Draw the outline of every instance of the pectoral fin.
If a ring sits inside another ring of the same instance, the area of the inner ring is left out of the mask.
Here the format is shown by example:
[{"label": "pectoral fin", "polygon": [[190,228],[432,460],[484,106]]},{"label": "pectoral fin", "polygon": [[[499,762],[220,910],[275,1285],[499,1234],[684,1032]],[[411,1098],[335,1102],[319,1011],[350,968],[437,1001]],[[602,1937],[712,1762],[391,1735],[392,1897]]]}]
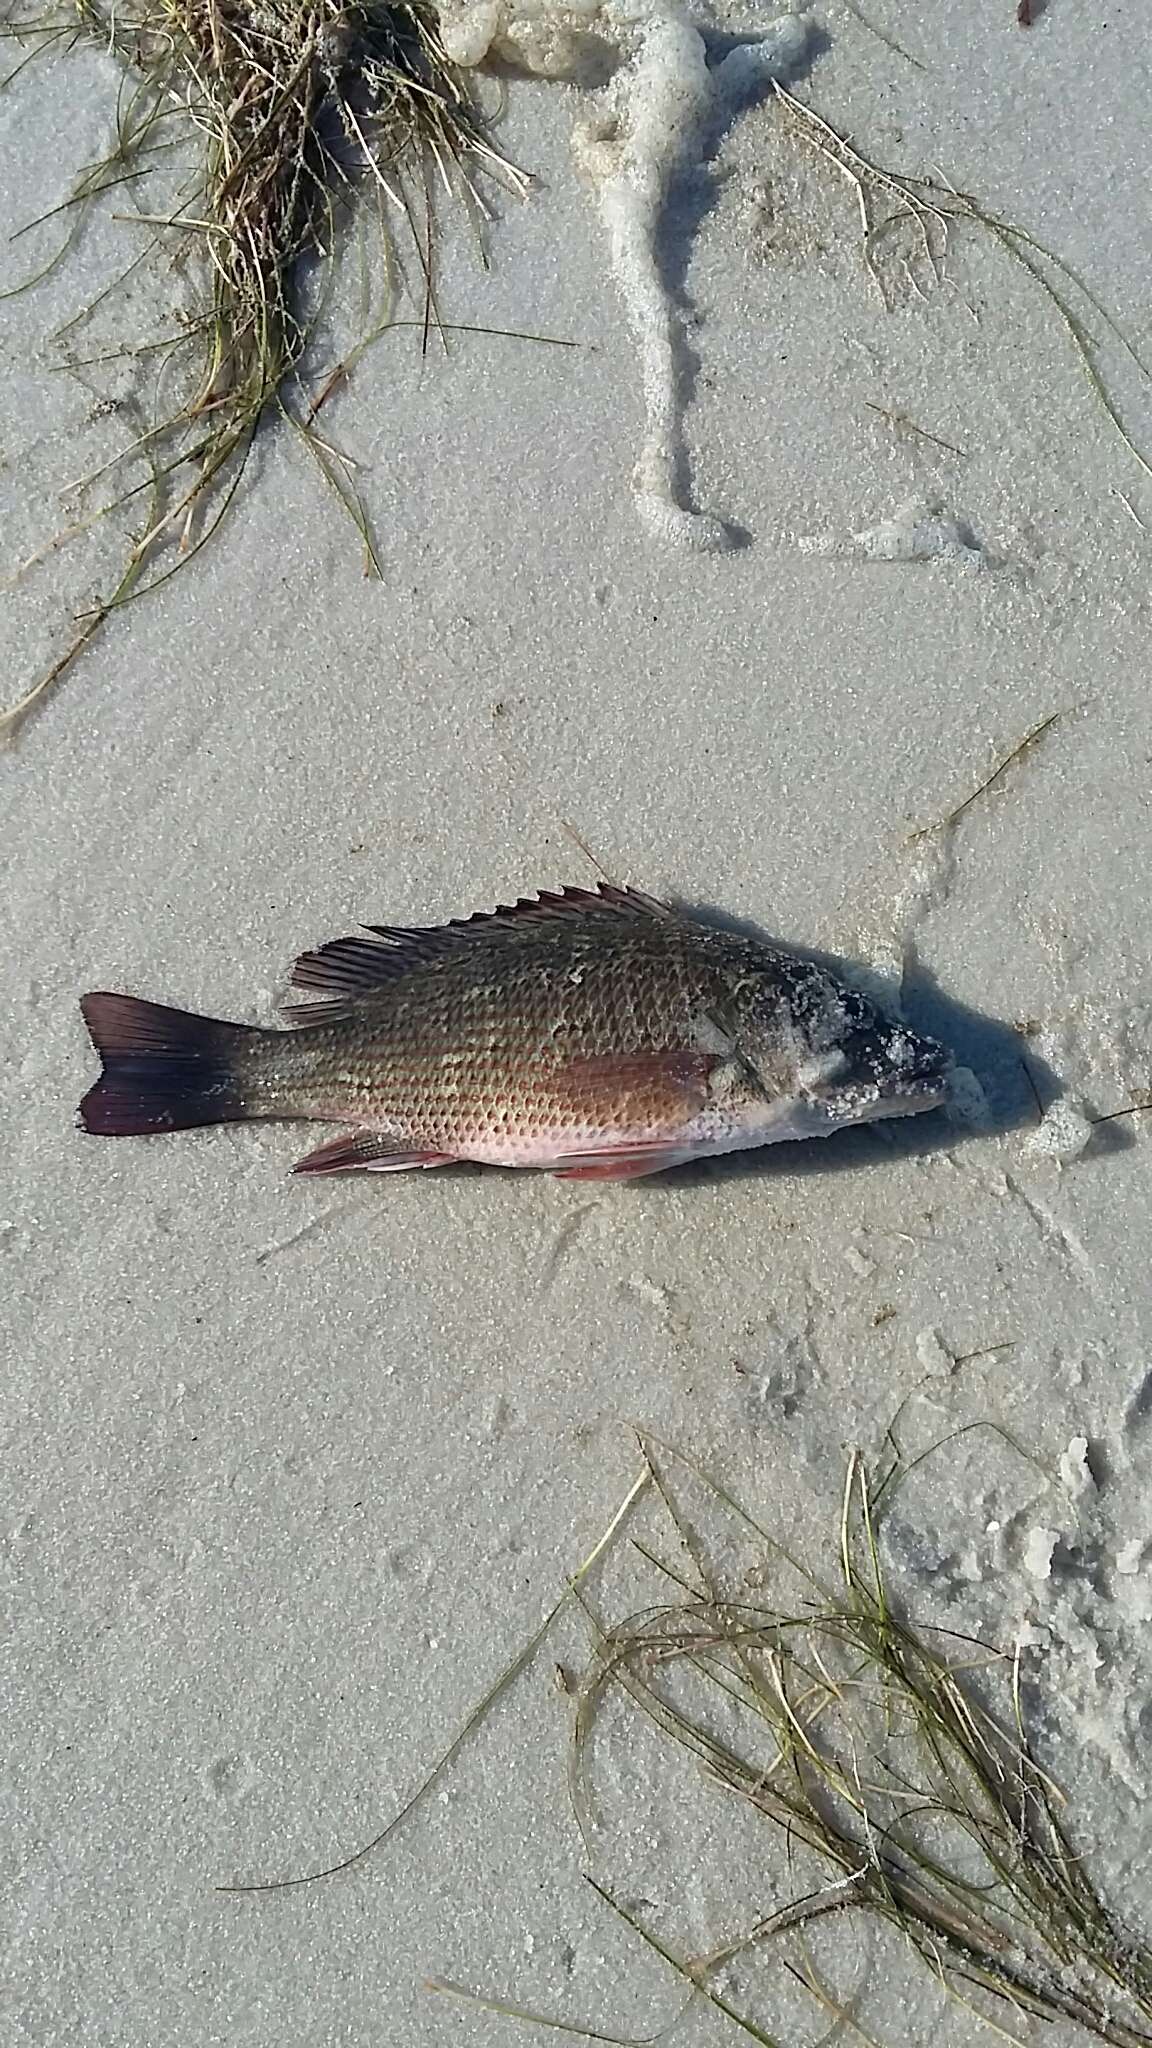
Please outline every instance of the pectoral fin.
[{"label": "pectoral fin", "polygon": [[686,1156],[684,1148],[666,1143],[638,1144],[633,1141],[614,1149],[603,1148],[594,1153],[561,1155],[550,1168],[556,1178],[567,1180],[611,1182],[633,1179],[656,1173],[682,1162]]}]

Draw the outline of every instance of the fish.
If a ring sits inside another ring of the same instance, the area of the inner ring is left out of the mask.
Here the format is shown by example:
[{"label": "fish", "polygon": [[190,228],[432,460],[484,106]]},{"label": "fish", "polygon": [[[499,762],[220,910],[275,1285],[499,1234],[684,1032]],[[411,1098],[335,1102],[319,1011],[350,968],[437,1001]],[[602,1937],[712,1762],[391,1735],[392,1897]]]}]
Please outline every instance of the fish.
[{"label": "fish", "polygon": [[594,889],[566,887],[435,927],[368,926],[299,956],[291,980],[310,1000],[284,1006],[285,1028],[267,1029],[200,1016],[124,994],[89,992],[80,1007],[103,1070],[77,1112],[84,1131],[104,1137],[156,1133],[251,1119],[307,1119],[352,1126],[305,1155],[292,1170],[307,1175],[428,1169],[455,1162],[544,1170],[567,1180],[622,1181],[739,1149],[828,1135],[849,1125],[930,1110],[946,1100],[952,1061],[945,1047],[884,1013],[866,994],[802,953],[722,930],[637,889],[604,882]]}]

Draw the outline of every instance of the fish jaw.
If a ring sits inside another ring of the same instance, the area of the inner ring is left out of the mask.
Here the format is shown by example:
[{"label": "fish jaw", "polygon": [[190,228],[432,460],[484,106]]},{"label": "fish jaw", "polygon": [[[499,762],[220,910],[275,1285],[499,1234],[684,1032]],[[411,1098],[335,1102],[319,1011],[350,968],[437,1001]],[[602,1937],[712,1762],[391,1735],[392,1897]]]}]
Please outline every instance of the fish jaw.
[{"label": "fish jaw", "polygon": [[836,1100],[807,1105],[813,1126],[808,1135],[832,1135],[843,1130],[893,1118],[922,1114],[943,1106],[950,1097],[946,1085],[933,1087],[922,1086],[891,1093],[844,1090]]},{"label": "fish jaw", "polygon": [[748,1103],[738,1117],[728,1120],[700,1118],[697,1127],[686,1134],[679,1163],[744,1150],[827,1137],[858,1124],[936,1106],[941,1097],[919,1100],[845,1097],[833,1108],[798,1093]]},{"label": "fish jaw", "polygon": [[953,1059],[945,1047],[894,1020],[876,1017],[867,1032],[849,1037],[819,1057],[802,1064],[797,1075],[801,1093],[827,1132],[893,1117],[924,1113],[942,1106],[949,1100]]}]

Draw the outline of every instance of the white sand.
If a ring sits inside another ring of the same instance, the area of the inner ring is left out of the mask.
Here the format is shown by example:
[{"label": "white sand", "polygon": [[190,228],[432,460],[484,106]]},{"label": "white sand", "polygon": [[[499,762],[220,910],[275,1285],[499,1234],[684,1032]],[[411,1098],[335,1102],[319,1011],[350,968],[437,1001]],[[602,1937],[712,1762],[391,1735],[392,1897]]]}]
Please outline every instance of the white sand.
[{"label": "white sand", "polygon": [[[1152,490],[1107,430],[1037,289],[971,236],[956,249],[956,291],[882,312],[859,268],[853,197],[756,107],[722,141],[716,201],[690,246],[691,503],[746,529],[752,544],[723,555],[668,552],[638,526],[628,481],[643,427],[639,367],[607,267],[603,224],[572,166],[573,88],[516,86],[503,141],[543,184],[499,223],[485,277],[461,236],[445,249],[449,316],[576,337],[578,353],[473,339],[422,365],[410,334],[376,349],[329,425],[360,457],[387,578],[366,583],[348,530],[298,449],[272,435],[224,544],[109,632],[0,765],[4,943],[0,947],[0,1274],[6,1437],[3,1495],[6,1954],[0,2042],[508,2048],[535,2035],[422,1990],[432,1973],[620,2032],[652,2033],[677,2008],[681,1988],[586,1888],[563,1782],[567,1713],[546,1652],[403,1834],[349,1878],[267,1900],[214,1896],[217,1880],[289,1874],[341,1855],[372,1834],[538,1620],[634,1472],[630,1418],[691,1447],[795,1544],[827,1542],[847,1442],[873,1446],[903,1396],[920,1443],[989,1416],[1036,1454],[1042,1472],[987,1435],[965,1438],[900,1501],[890,1554],[917,1611],[1009,1644],[1026,1633],[1047,1675],[1046,1751],[1080,1802],[1078,1836],[1132,1914],[1150,1897],[1148,1704],[1152,1676],[1150,1134],[1134,1121],[1040,1147],[1014,1041],[955,1015],[1029,1021],[1079,1116],[1150,1093],[1148,587],[1151,546],[1113,491],[1152,521]],[[883,1129],[643,1187],[587,1192],[529,1176],[418,1175],[327,1186],[287,1182],[302,1134],[270,1127],[101,1144],[72,1131],[72,1108],[93,1072],[75,997],[102,985],[266,1019],[294,951],[367,919],[429,921],[586,874],[565,818],[613,871],[889,971],[909,940],[945,998],[909,1013],[949,1031],[989,1100],[990,1129]],[[1085,11],[1055,1],[1027,35],[1008,0],[895,8],[876,4],[928,68],[908,67],[836,9],[805,93],[887,162],[943,169],[1066,255],[1121,318],[1147,317],[1148,22],[1141,0]],[[704,1951],[772,1904],[749,1830],[644,1747],[603,1744],[596,1869],[687,1951]],[[121,231],[105,226],[50,285],[7,308],[2,491],[6,562],[21,560],[58,527],[58,488],[118,444],[40,340],[90,294]],[[4,101],[9,226],[56,199],[105,134],[109,65],[57,59]],[[885,2042],[976,2039],[975,2024],[875,1936],[844,1921],[836,1979]],[[109,580],[98,540],[44,564],[5,608],[7,696],[59,645],[60,610]],[[1000,566],[805,555],[802,536],[875,534],[911,504],[939,507]],[[1061,707],[1068,716],[944,841],[907,836],[955,807],[1028,729]],[[903,414],[965,451],[958,459],[868,408]],[[678,2041],[733,2039],[700,2010]],[[1078,1438],[1091,1483],[1060,1482]]]}]

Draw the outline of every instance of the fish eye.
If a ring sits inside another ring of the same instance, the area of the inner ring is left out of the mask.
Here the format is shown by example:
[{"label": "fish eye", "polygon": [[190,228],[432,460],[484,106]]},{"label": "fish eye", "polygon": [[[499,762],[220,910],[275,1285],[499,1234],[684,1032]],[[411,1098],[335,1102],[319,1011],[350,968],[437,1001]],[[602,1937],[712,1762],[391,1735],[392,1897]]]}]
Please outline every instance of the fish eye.
[{"label": "fish eye", "polygon": [[873,1006],[863,991],[854,987],[847,987],[840,997],[840,1007],[844,1023],[849,1028],[869,1028],[875,1022],[875,1014]]}]

